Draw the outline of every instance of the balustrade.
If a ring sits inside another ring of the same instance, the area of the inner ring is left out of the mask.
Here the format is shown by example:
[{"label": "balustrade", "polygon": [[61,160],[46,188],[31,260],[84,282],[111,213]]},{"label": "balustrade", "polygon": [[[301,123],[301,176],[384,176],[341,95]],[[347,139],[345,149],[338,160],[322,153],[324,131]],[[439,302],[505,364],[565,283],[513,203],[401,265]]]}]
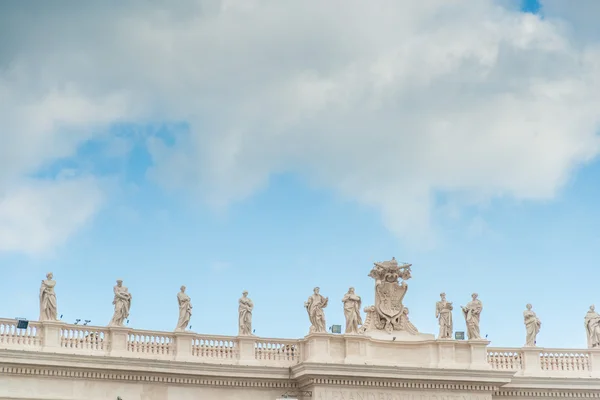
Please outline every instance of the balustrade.
[{"label": "balustrade", "polygon": [[540,354],[541,369],[545,371],[590,371],[590,357],[588,353],[578,351],[558,350],[554,351],[550,350],[543,350]]},{"label": "balustrade", "polygon": [[271,361],[276,362],[283,362],[286,364],[292,365],[300,361],[300,345],[299,341],[287,340],[279,340],[257,339],[255,345],[255,359],[267,362]]},{"label": "balustrade", "polygon": [[41,344],[41,336],[38,322],[30,322],[26,329],[18,329],[17,326],[18,321],[16,320],[0,319],[0,346],[15,347],[21,347],[25,348],[32,347],[39,347]]},{"label": "balustrade", "polygon": [[[30,321],[26,329],[17,329],[18,320],[0,319],[0,349],[113,356],[118,357],[136,357],[172,360],[184,360],[189,362],[222,363],[288,367],[321,356],[321,351],[333,351],[330,357],[337,357],[335,362],[355,362],[344,358],[344,337],[337,335],[323,335],[320,344],[306,339],[293,340],[252,337],[235,337],[186,333],[183,338],[174,333],[138,330],[125,327],[117,328],[82,326],[66,324],[59,321],[45,323]],[[592,349],[577,350],[538,348],[489,348],[482,355],[493,370],[513,371],[517,374],[549,376],[568,376],[581,377],[600,376],[600,350]],[[356,336],[347,344],[347,349],[354,349],[353,357],[364,357],[360,354],[379,354],[389,348],[390,343],[371,342],[368,338]],[[366,352],[360,353],[361,343],[372,347]],[[469,346],[468,342],[456,341],[456,346]]]},{"label": "balustrade", "polygon": [[488,362],[492,369],[503,370],[520,370],[523,368],[522,359],[522,352],[518,349],[488,349],[487,356]]},{"label": "balustrade", "polygon": [[60,329],[60,347],[66,349],[77,349],[102,352],[106,350],[106,336],[107,336],[105,328],[81,326],[69,325]]},{"label": "balustrade", "polygon": [[236,343],[233,338],[227,337],[214,337],[199,335],[192,338],[192,355],[201,358],[222,360],[223,359],[236,359],[238,355]]},{"label": "balustrade", "polygon": [[136,354],[136,356],[141,356],[152,355],[162,357],[174,355],[173,335],[149,331],[144,331],[136,330],[128,335],[127,346],[127,351]]}]

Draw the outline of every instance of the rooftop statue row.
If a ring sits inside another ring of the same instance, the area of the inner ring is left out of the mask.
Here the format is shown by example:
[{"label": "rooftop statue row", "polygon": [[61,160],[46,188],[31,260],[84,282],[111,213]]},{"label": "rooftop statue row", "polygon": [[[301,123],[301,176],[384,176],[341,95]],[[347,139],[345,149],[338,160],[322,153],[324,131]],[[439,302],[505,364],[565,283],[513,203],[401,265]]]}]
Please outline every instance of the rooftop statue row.
[{"label": "rooftop statue row", "polygon": [[[385,340],[414,341],[434,339],[434,335],[421,333],[409,320],[409,309],[402,303],[409,287],[406,282],[411,276],[411,264],[406,263],[400,264],[394,259],[375,263],[368,276],[375,280],[375,304],[364,308],[366,315],[364,322],[361,316],[362,300],[351,286],[341,300],[346,321],[345,334],[364,335]],[[328,306],[329,299],[320,294],[318,286],[304,304],[310,323],[309,333],[327,333],[324,309]],[[48,321],[57,320],[57,304],[54,281],[52,273],[48,273],[40,288],[40,321]],[[113,287],[114,295],[113,303],[114,313],[109,326],[123,326],[130,313],[132,296],[121,280],[117,280],[117,284]],[[480,340],[480,320],[483,304],[476,293],[472,293],[472,299],[465,306],[461,306],[461,313],[466,323],[468,340]],[[446,299],[445,293],[440,293],[440,300],[435,303],[435,316],[438,320],[439,326],[438,340],[451,340],[453,331],[453,304]],[[244,291],[239,301],[238,316],[239,335],[244,336],[252,335],[252,315],[254,304],[248,296],[248,291]],[[592,305],[583,319],[589,348],[600,348],[600,316]],[[185,292],[187,287],[183,286],[177,296],[179,315],[175,331],[180,332],[187,330],[192,314],[191,298]],[[541,327],[541,321],[528,303],[523,313],[527,347],[535,346],[537,336]]]}]

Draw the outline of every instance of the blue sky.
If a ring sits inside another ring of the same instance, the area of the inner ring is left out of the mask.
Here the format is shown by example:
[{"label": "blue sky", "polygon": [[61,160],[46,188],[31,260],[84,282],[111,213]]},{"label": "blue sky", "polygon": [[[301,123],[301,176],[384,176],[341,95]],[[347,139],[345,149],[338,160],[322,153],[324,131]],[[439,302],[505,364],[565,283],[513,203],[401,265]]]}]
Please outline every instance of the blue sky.
[{"label": "blue sky", "polygon": [[[529,301],[543,322],[537,345],[548,347],[585,347],[583,319],[589,305],[599,301],[596,285],[600,275],[596,268],[600,239],[598,133],[600,122],[597,74],[598,39],[576,31],[578,10],[565,11],[551,1],[510,6],[508,1],[461,5],[441,12],[435,1],[408,10],[421,25],[395,31],[397,23],[379,24],[378,15],[366,15],[361,27],[365,46],[327,23],[328,9],[317,10],[323,23],[314,30],[333,29],[322,48],[302,22],[312,14],[296,13],[286,42],[241,42],[245,58],[220,65],[215,60],[238,57],[220,50],[243,40],[227,23],[230,10],[181,28],[184,9],[173,9],[171,17],[157,22],[149,9],[123,40],[140,52],[139,36],[170,38],[188,28],[187,36],[164,48],[127,57],[110,37],[100,39],[92,28],[76,39],[66,32],[54,58],[35,45],[36,31],[23,38],[16,52],[1,48],[0,91],[18,96],[6,107],[3,137],[0,214],[0,264],[5,278],[0,283],[0,316],[37,318],[39,282],[49,270],[56,276],[59,311],[65,321],[91,319],[93,325],[106,325],[112,316],[112,285],[120,277],[133,295],[130,327],[171,331],[177,320],[176,294],[183,283],[194,303],[193,331],[234,336],[237,332],[237,300],[245,289],[255,304],[253,325],[258,336],[302,338],[310,327],[303,303],[316,285],[331,300],[326,312],[327,324],[344,324],[341,299],[351,285],[367,306],[373,304],[373,281],[367,276],[374,262],[395,258],[414,264],[405,303],[419,331],[438,334],[433,308],[442,290],[458,307],[477,291],[484,304],[481,330],[497,346],[522,346],[525,336],[522,313]],[[85,7],[78,10],[90,26],[130,15],[130,8],[95,13]],[[225,41],[198,60],[186,58],[203,46],[211,28]],[[390,59],[397,42],[422,69]],[[439,60],[438,34],[452,38],[443,48],[457,47]],[[346,23],[359,23],[350,13],[364,6],[350,2]],[[249,36],[259,35],[260,26],[235,27]],[[466,330],[457,307],[454,312],[455,330]],[[31,17],[24,10],[9,10],[25,24]],[[467,29],[458,15],[483,21]],[[256,8],[244,11],[263,15],[287,12]],[[379,72],[362,83],[360,70]],[[263,25],[267,38],[276,24],[269,20]],[[297,53],[313,58],[305,65],[295,59]],[[115,63],[105,57],[114,48]],[[402,10],[387,10],[401,19]],[[362,70],[363,62],[380,60]],[[486,37],[481,44],[471,37]]]}]

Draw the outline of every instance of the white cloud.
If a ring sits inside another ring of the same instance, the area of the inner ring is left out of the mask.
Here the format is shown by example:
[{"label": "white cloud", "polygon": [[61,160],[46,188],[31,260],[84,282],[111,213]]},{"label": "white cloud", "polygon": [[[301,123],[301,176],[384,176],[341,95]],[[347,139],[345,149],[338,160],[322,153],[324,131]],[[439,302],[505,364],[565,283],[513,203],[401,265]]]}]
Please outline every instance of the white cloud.
[{"label": "white cloud", "polygon": [[[387,226],[402,238],[426,239],[435,223],[431,218],[436,192],[484,199],[495,196],[537,199],[553,197],[577,167],[597,156],[600,144],[596,135],[600,124],[600,52],[595,43],[568,30],[568,20],[544,19],[502,7],[492,0],[344,1],[209,0],[180,2],[167,9],[155,3],[135,2],[128,6],[51,3],[34,25],[31,12],[11,6],[2,13],[16,42],[6,43],[0,52],[9,56],[9,63],[0,62],[0,112],[9,145],[0,155],[15,158],[7,172],[17,176],[51,159],[73,152],[74,147],[93,133],[92,129],[62,129],[66,127],[91,128],[118,120],[147,121],[187,121],[191,130],[173,148],[154,142],[151,148],[158,164],[152,175],[166,184],[199,192],[213,205],[222,205],[249,195],[268,182],[270,174],[289,170],[380,210]],[[583,10],[579,3],[570,5],[572,10]]]},{"label": "white cloud", "polygon": [[62,244],[75,232],[81,228],[92,217],[102,201],[102,195],[95,181],[88,178],[74,178],[76,179],[39,182],[31,182],[9,190],[6,194],[0,197],[0,251],[15,251],[32,254],[50,251],[54,246]]}]

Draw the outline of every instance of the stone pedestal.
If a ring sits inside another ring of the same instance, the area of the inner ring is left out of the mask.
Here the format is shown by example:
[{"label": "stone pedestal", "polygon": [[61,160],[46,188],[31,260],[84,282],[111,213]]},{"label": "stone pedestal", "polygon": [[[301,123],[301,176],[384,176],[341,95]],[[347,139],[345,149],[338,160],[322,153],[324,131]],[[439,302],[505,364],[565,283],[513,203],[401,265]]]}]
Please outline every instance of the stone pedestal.
[{"label": "stone pedestal", "polygon": [[193,340],[195,334],[191,332],[174,332],[175,350],[175,361],[191,361],[193,358],[192,352]]},{"label": "stone pedestal", "polygon": [[487,370],[492,369],[487,360],[487,346],[489,345],[490,341],[483,339],[478,339],[474,340],[467,340],[470,347],[471,357],[470,369]]},{"label": "stone pedestal", "polygon": [[128,344],[128,338],[132,330],[131,328],[123,327],[108,327],[109,334],[110,340],[110,345],[109,352],[110,356],[121,357],[127,356],[128,350],[127,346]]},{"label": "stone pedestal", "polygon": [[61,347],[61,329],[67,325],[60,321],[41,321],[42,331],[42,347],[43,351],[58,352]]},{"label": "stone pedestal", "polygon": [[538,375],[541,370],[541,366],[540,355],[541,349],[536,347],[524,347],[522,351],[523,375]]},{"label": "stone pedestal", "polygon": [[596,348],[592,349],[589,349],[590,364],[591,376],[595,378],[600,378],[600,349]]},{"label": "stone pedestal", "polygon": [[238,336],[237,338],[239,358],[239,365],[257,365],[260,363],[256,359],[256,337],[252,336]]},{"label": "stone pedestal", "polygon": [[323,333],[313,333],[305,337],[305,354],[304,361],[309,362],[330,362],[330,342],[331,334]]},{"label": "stone pedestal", "polygon": [[347,364],[364,364],[367,359],[368,361],[368,350],[370,339],[367,337],[360,335],[352,335],[348,334],[343,336],[345,341],[345,357],[344,362]]},{"label": "stone pedestal", "polygon": [[436,342],[438,346],[438,363],[437,367],[442,368],[456,368],[456,358],[455,341],[451,339],[438,339]]}]

